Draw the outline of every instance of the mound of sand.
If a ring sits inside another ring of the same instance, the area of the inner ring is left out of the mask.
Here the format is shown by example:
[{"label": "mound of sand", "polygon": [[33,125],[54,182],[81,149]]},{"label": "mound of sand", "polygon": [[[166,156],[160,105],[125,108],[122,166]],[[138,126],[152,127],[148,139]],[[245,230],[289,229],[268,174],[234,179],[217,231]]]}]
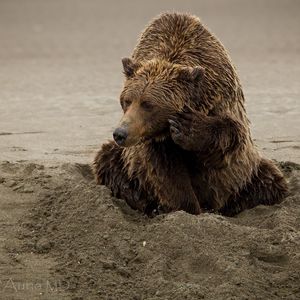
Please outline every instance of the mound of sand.
[{"label": "mound of sand", "polygon": [[29,255],[53,261],[48,266],[49,272],[48,276],[61,282],[60,290],[53,299],[224,299],[300,299],[300,293],[300,166],[292,163],[280,163],[290,183],[291,195],[280,204],[271,207],[260,206],[242,213],[236,217],[229,218],[213,214],[205,214],[195,216],[180,212],[163,215],[150,219],[132,210],[121,200],[112,198],[107,188],[95,185],[88,165],[66,164],[48,167],[31,163],[13,163],[5,162],[0,165],[1,174],[0,187],[10,191],[11,201],[18,196],[33,203],[33,208],[18,224],[17,241],[8,246],[10,257],[14,257],[14,265],[22,264]]}]

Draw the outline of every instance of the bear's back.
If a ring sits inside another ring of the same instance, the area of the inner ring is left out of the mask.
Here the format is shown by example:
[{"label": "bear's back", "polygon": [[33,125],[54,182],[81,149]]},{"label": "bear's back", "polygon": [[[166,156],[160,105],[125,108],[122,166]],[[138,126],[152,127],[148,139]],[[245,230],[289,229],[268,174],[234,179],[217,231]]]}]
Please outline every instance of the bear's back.
[{"label": "bear's back", "polygon": [[229,62],[229,58],[226,51],[222,45],[202,24],[199,18],[188,14],[170,13],[166,13],[153,20],[142,34],[140,40],[133,53],[133,58],[139,61],[155,59],[163,59],[173,63],[192,66],[202,64],[204,67],[217,62],[215,60],[211,60],[212,57],[216,58],[219,63]]}]

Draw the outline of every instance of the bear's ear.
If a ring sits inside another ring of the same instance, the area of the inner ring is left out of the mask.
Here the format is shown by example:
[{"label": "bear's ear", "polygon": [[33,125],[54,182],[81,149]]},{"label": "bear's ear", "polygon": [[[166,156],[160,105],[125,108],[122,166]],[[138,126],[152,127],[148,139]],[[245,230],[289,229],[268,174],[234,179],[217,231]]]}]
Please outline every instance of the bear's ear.
[{"label": "bear's ear", "polygon": [[197,67],[186,67],[182,68],[179,72],[178,79],[180,80],[193,82],[201,80],[204,76],[205,70],[204,68],[200,66],[195,66]]},{"label": "bear's ear", "polygon": [[137,69],[139,68],[139,64],[134,62],[131,58],[123,58],[122,61],[124,72],[125,76],[128,78],[132,77]]}]

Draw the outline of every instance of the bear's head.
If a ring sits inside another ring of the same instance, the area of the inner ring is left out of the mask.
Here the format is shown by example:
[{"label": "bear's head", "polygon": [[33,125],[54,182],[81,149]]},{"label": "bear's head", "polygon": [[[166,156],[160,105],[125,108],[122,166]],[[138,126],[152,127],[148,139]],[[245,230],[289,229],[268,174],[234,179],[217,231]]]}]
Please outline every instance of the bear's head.
[{"label": "bear's head", "polygon": [[182,109],[185,104],[189,104],[192,96],[191,91],[195,90],[200,83],[205,69],[199,66],[193,67],[189,67],[171,63],[163,60],[152,60],[142,63],[138,63],[129,58],[124,58],[122,61],[126,79],[123,90],[120,96],[120,101],[124,114],[119,125],[115,130],[113,135],[115,140],[118,145],[126,147],[152,139],[163,139],[169,135],[169,126],[168,119]]}]

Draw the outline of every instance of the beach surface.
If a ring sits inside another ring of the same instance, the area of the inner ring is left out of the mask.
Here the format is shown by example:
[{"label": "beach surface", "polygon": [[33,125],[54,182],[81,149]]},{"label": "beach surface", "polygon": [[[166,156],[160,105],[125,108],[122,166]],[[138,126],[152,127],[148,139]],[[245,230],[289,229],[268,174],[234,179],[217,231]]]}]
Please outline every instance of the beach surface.
[{"label": "beach surface", "polygon": [[[300,294],[300,68],[300,1],[285,1],[156,1],[73,1],[3,0],[0,4],[0,226],[0,299],[243,299],[300,299]],[[118,99],[123,83],[121,58],[129,56],[141,32],[153,17],[165,11],[189,12],[197,15],[227,48],[236,67],[243,85],[253,138],[264,156],[276,160],[288,179],[291,193],[283,202],[272,207],[260,206],[230,218],[209,214],[194,216],[178,212],[149,219],[128,208],[123,201],[113,198],[105,187],[95,185],[90,168],[95,153],[103,142],[112,138],[112,132],[122,114]]]}]

